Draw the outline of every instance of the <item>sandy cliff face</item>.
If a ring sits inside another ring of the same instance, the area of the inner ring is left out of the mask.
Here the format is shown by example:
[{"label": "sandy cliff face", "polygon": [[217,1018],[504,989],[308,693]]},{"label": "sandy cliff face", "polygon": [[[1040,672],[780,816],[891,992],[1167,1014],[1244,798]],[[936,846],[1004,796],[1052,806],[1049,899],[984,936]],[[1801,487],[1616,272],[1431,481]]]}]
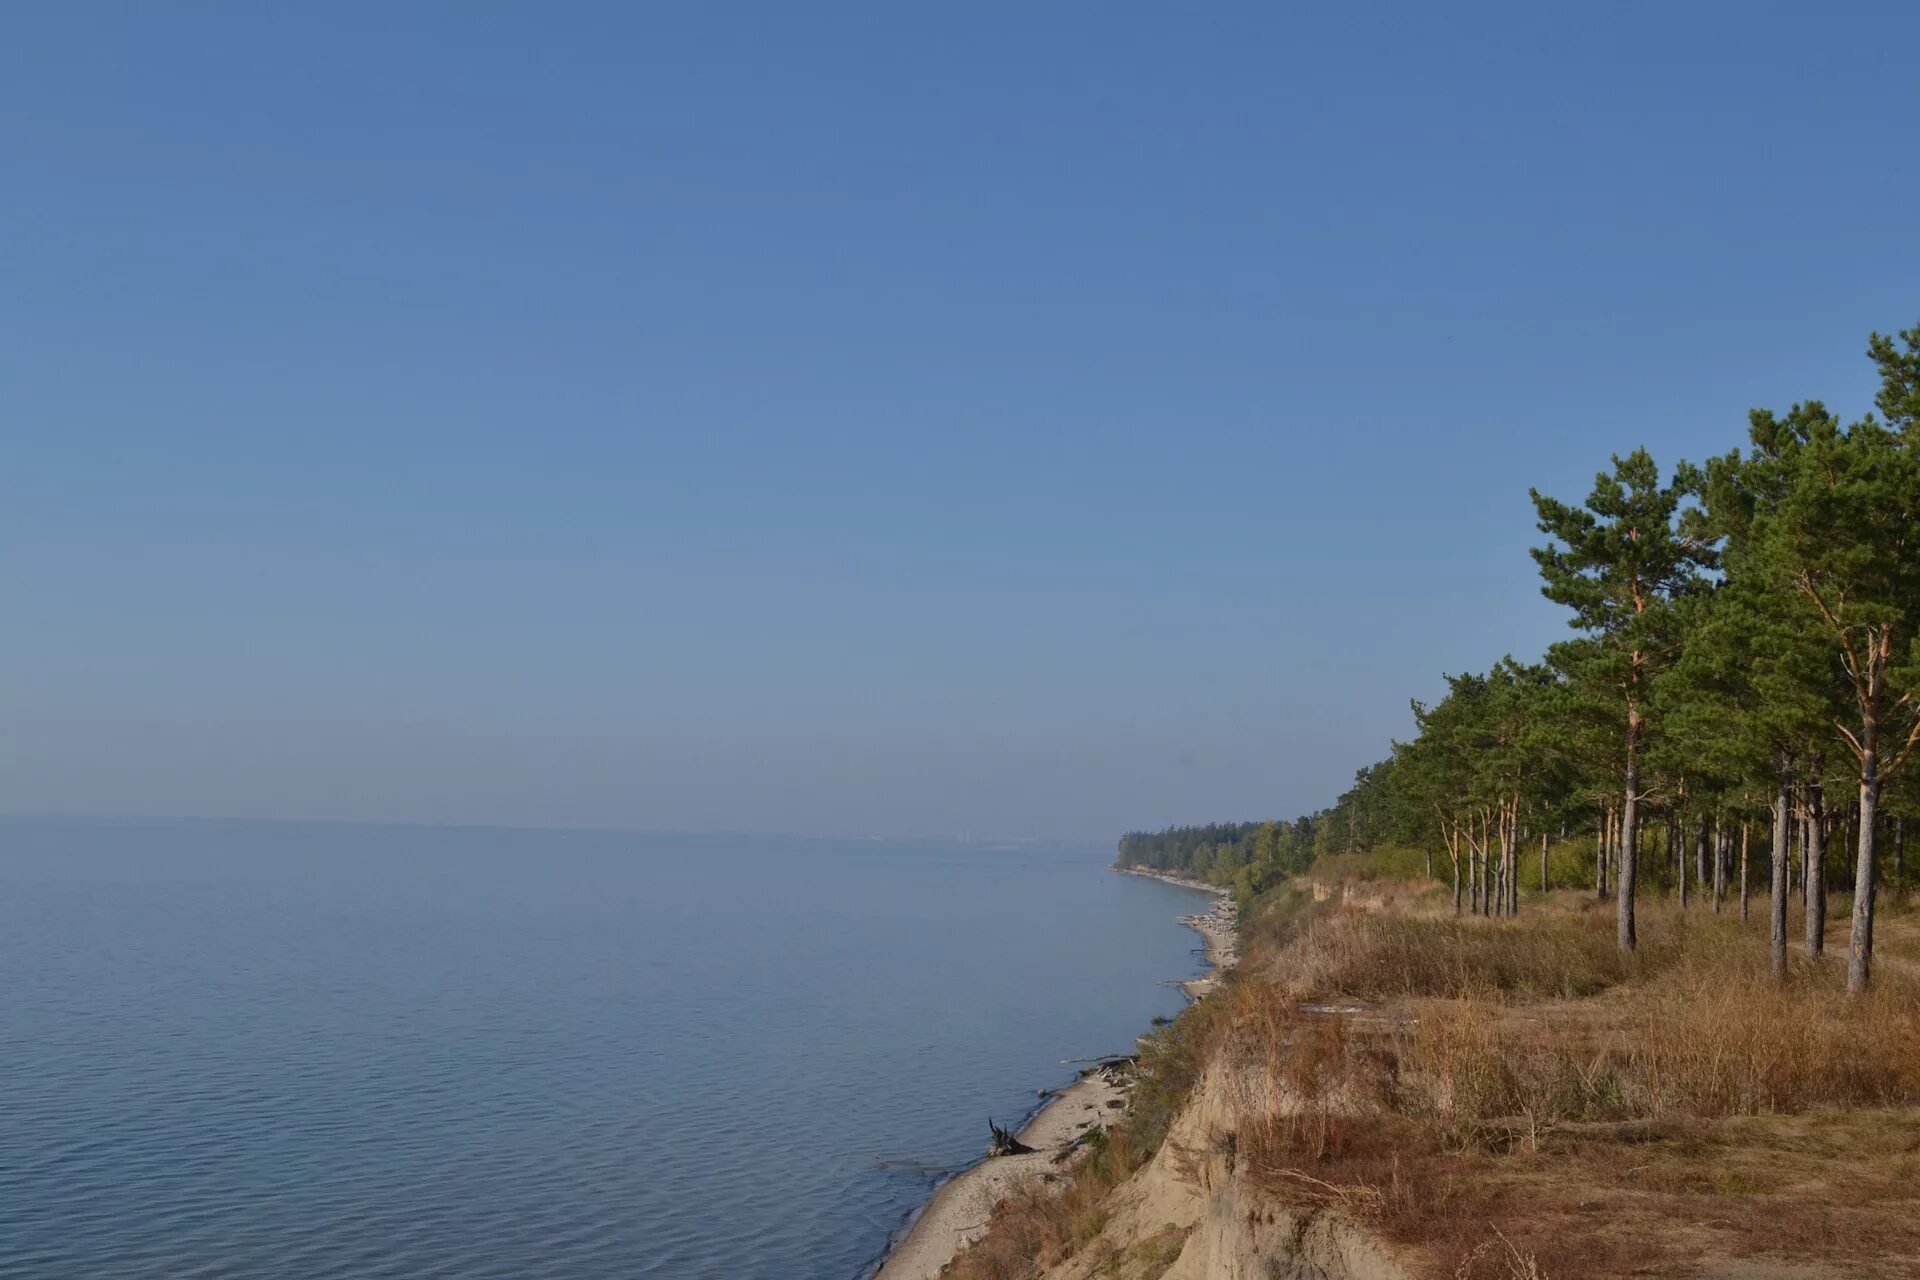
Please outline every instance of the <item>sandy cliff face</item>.
[{"label": "sandy cliff face", "polygon": [[[1235,1162],[1232,1128],[1234,1084],[1217,1068],[1198,1087],[1155,1158],[1108,1199],[1109,1217],[1098,1237],[1067,1260],[1044,1272],[1044,1280],[1091,1280],[1110,1276],[1159,1277],[1163,1280],[1412,1280],[1412,1273],[1391,1248],[1361,1227],[1319,1207],[1291,1207],[1251,1192]],[[1165,1260],[1177,1246],[1179,1256],[1167,1266]]]}]

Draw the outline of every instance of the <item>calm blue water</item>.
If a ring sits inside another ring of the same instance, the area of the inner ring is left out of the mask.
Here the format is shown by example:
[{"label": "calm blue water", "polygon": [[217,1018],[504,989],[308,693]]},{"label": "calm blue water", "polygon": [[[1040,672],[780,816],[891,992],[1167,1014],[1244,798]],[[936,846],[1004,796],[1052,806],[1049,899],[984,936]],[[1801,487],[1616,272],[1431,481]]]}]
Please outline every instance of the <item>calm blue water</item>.
[{"label": "calm blue water", "polygon": [[1109,853],[1014,853],[934,847],[282,824],[28,822],[0,821],[0,1273],[9,1276],[574,1276],[855,1280],[947,1167],[981,1151],[987,1116],[1014,1120],[1074,1073],[1060,1061],[1126,1050],[1152,1017],[1182,1003],[1164,980],[1197,973],[1196,936],[1175,923],[1201,895],[1103,869]]}]

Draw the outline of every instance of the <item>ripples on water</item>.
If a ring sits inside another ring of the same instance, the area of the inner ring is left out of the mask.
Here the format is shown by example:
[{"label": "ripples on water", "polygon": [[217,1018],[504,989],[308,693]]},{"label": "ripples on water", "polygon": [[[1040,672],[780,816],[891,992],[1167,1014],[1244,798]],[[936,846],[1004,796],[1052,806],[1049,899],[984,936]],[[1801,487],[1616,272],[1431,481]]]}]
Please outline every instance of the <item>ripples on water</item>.
[{"label": "ripples on water", "polygon": [[979,1153],[988,1115],[1014,1118],[1072,1073],[1060,1060],[1124,1050],[1150,1018],[1181,1003],[1163,980],[1194,973],[1193,936],[1174,922],[1197,895],[1155,882],[1103,873],[1104,851],[1045,853],[843,843],[279,824],[0,822],[0,1276],[581,1276],[854,1280],[926,1194],[938,1170]]}]

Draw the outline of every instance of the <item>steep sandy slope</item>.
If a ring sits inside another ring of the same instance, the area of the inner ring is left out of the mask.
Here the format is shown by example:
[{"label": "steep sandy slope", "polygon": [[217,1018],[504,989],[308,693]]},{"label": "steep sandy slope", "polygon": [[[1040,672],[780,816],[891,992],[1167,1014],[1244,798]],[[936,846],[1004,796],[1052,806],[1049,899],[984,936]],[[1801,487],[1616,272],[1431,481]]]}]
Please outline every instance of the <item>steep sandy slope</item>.
[{"label": "steep sandy slope", "polygon": [[1107,1205],[1109,1216],[1099,1235],[1071,1258],[1044,1272],[1044,1280],[1094,1280],[1105,1277],[1156,1277],[1177,1280],[1413,1280],[1393,1250],[1360,1227],[1322,1208],[1277,1204],[1271,1195],[1252,1196],[1235,1166],[1230,1124],[1232,1088],[1217,1069],[1198,1087],[1153,1160],[1112,1194]]}]

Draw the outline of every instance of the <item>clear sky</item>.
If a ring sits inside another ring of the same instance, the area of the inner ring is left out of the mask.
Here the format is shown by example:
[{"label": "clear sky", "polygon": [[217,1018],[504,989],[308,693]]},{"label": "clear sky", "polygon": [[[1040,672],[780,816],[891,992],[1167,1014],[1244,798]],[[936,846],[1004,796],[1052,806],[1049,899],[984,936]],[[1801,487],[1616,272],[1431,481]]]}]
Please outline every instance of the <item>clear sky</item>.
[{"label": "clear sky", "polygon": [[1867,407],[1866,333],[1920,322],[1920,5],[1492,5],[21,4],[6,13],[0,62],[0,807],[9,811],[315,817],[830,833],[1108,837],[1129,826],[1295,814],[1328,803],[1452,671],[1537,652],[1564,629],[1533,580],[1528,485],[1580,497],[1609,453],[1646,443],[1665,464],[1739,442],[1746,408],[1818,395],[1851,412]]}]

